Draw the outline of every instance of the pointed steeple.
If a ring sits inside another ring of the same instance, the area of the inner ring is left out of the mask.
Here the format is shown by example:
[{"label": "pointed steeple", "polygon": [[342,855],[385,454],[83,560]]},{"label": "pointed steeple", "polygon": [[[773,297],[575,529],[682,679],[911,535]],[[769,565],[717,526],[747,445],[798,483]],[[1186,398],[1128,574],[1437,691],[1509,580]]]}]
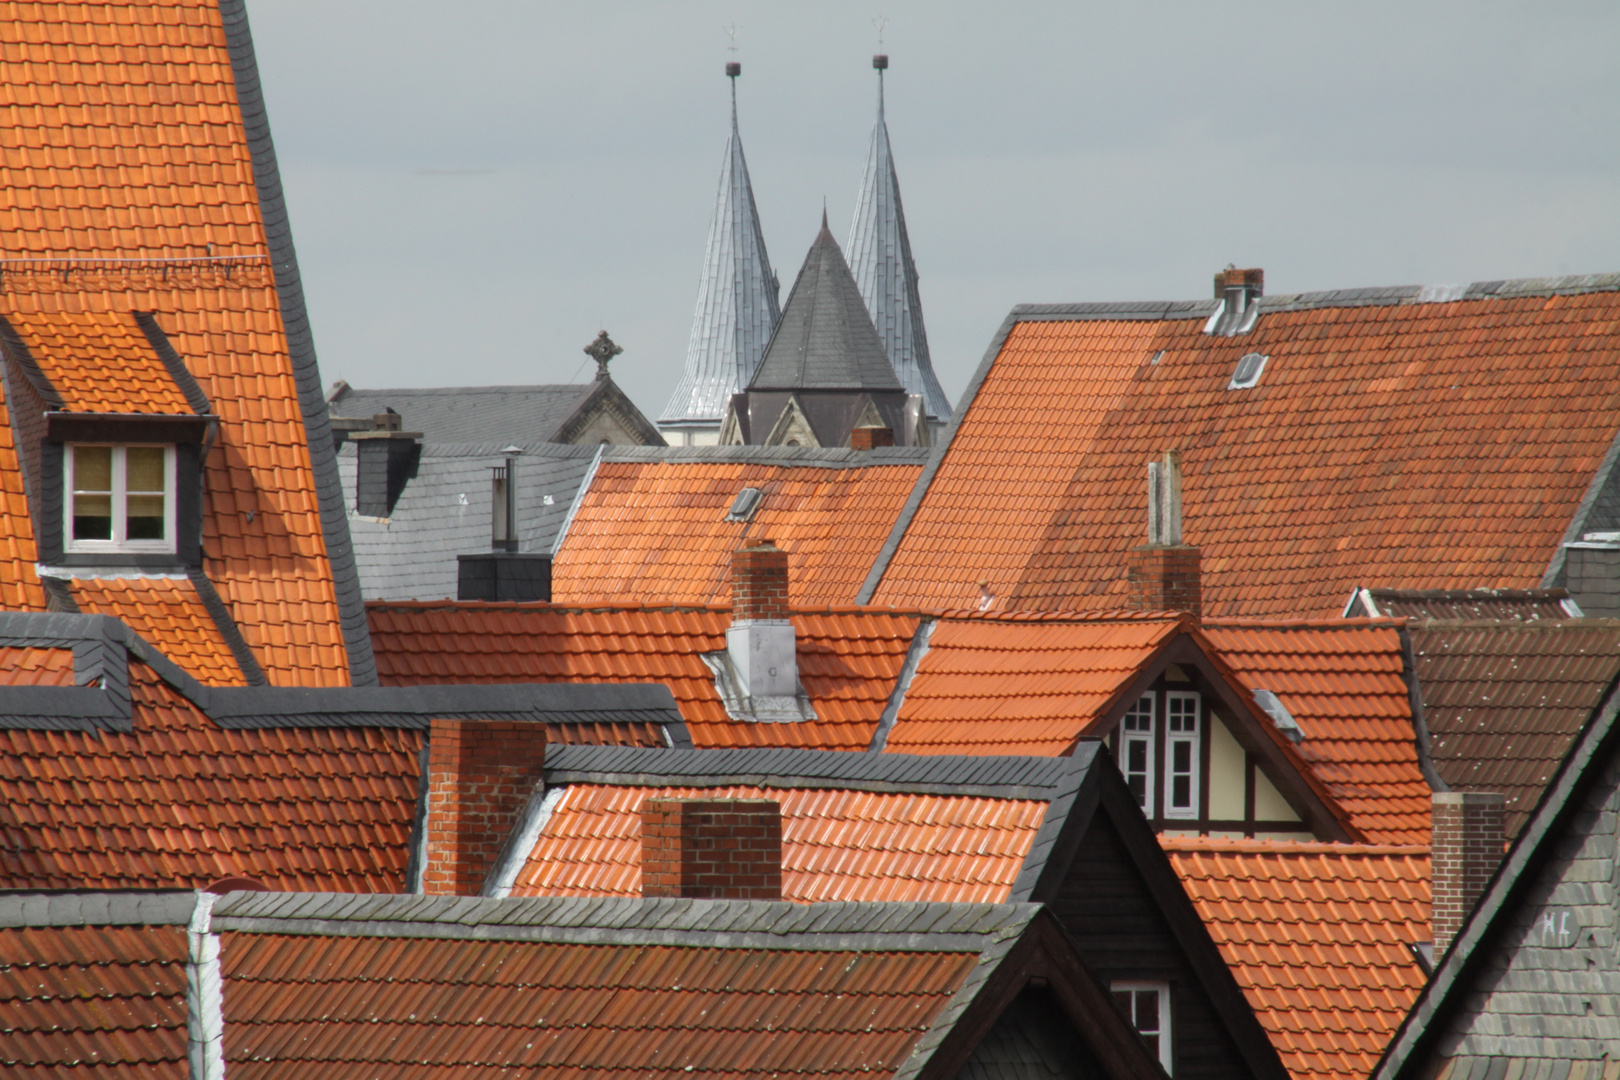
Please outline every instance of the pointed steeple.
[{"label": "pointed steeple", "polygon": [[884,114],[883,79],[889,57],[879,53],[872,61],[878,72],[878,110],[864,176],[847,245],[850,268],[898,378],[910,394],[921,395],[930,420],[949,421],[953,410],[932,368],[918,290],[918,277],[913,260]]},{"label": "pointed steeple", "polygon": [[750,391],[857,390],[902,392],[902,386],[890,364],[838,244],[828,228],[824,211],[822,224],[791,291],[778,328],[749,387]]},{"label": "pointed steeple", "polygon": [[733,61],[725,66],[731,85],[732,120],[709,236],[683,376],[658,423],[665,431],[719,429],[731,395],[747,386],[759,364],[780,315],[777,280],[770,267],[738,129],[735,82],[741,66]]}]

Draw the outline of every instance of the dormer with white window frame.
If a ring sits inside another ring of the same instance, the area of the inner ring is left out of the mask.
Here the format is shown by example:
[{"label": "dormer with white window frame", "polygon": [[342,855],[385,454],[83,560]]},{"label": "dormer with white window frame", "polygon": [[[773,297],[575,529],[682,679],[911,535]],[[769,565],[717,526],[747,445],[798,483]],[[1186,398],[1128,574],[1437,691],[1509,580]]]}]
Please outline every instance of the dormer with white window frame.
[{"label": "dormer with white window frame", "polygon": [[64,578],[86,573],[177,572],[202,566],[202,464],[219,431],[206,397],[151,315],[138,312],[54,317],[62,326],[31,327],[28,336],[0,317],[0,345],[6,396],[22,464],[40,565]]}]

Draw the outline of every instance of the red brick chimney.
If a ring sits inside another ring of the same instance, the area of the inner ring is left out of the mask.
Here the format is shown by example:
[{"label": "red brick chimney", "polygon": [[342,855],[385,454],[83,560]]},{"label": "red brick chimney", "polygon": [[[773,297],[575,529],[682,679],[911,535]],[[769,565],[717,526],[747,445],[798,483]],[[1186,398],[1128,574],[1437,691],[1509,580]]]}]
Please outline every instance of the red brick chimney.
[{"label": "red brick chimney", "polygon": [[1434,955],[1437,961],[1453,942],[1501,861],[1504,850],[1504,796],[1493,792],[1439,792],[1432,794],[1431,821],[1431,865],[1432,899],[1431,928]]},{"label": "red brick chimney", "polygon": [[760,539],[750,546],[734,551],[732,557],[732,583],[733,621],[786,621],[789,616],[788,585],[788,555],[769,539]]},{"label": "red brick chimney", "polygon": [[710,800],[648,799],[641,804],[643,897],[770,900],[781,900],[781,819],[779,803],[768,800],[715,799]]},{"label": "red brick chimney", "polygon": [[771,702],[796,702],[798,684],[795,629],[789,620],[788,577],[788,553],[776,547],[769,539],[761,539],[751,546],[735,551],[732,556],[732,624],[727,631],[727,650],[738,681],[740,694],[750,700],[749,712],[770,711]]},{"label": "red brick chimney", "polygon": [[438,895],[478,895],[495,859],[544,771],[546,732],[544,723],[504,720],[469,720],[433,719],[430,736],[426,859],[423,876],[423,892]]},{"label": "red brick chimney", "polygon": [[851,447],[858,450],[869,450],[879,447],[891,447],[895,445],[894,430],[889,427],[873,426],[855,427],[851,432],[850,441]]},{"label": "red brick chimney", "polygon": [[1161,462],[1149,462],[1148,543],[1129,551],[1127,571],[1130,588],[1130,606],[1138,610],[1155,611],[1176,610],[1201,615],[1201,549],[1182,543],[1181,471],[1179,451],[1166,451]]}]

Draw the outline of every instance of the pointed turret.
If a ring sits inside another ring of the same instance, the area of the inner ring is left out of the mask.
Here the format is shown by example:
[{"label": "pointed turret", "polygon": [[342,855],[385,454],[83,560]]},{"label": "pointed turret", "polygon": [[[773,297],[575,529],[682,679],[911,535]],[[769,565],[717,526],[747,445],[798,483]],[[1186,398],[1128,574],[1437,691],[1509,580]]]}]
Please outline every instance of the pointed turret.
[{"label": "pointed turret", "polygon": [[738,129],[735,83],[741,64],[727,63],[726,74],[731,80],[732,126],[718,188],[683,376],[657,425],[672,444],[714,443],[731,395],[747,386],[758,366],[780,314],[777,279],[770,267]]},{"label": "pointed turret", "polygon": [[953,410],[932,368],[918,290],[918,277],[913,260],[884,114],[883,79],[889,58],[881,53],[872,59],[879,78],[878,113],[847,247],[850,268],[893,368],[909,394],[921,395],[930,421],[938,425],[950,420]]}]

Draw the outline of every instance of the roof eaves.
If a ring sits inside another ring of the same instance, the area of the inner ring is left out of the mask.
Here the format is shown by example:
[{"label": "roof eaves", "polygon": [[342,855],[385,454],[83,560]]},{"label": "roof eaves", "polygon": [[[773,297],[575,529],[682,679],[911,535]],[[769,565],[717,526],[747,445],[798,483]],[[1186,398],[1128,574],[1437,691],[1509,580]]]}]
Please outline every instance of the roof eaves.
[{"label": "roof eaves", "polygon": [[326,558],[332,578],[347,653],[350,685],[377,686],[377,675],[358,571],[349,537],[345,500],[337,470],[327,403],[318,368],[280,176],[264,102],[244,0],[219,0],[219,10],[232,66],[238,106],[251,159],[261,219],[273,268],[285,341],[293,373],[319,506]]},{"label": "roof eaves", "polygon": [[1490,881],[1483,896],[1390,1041],[1368,1080],[1404,1080],[1419,1073],[1433,1041],[1444,1034],[1445,1021],[1462,997],[1468,996],[1474,975],[1488,962],[1490,952],[1516,907],[1535,885],[1535,875],[1565,840],[1565,826],[1580,807],[1581,797],[1620,749],[1620,686],[1612,682],[1594,716],[1543,792],[1530,818]]},{"label": "roof eaves", "polygon": [[1053,791],[1045,814],[1008,895],[1010,903],[1049,901],[1063,880],[1074,851],[1093,819],[1099,798],[1101,769],[1094,766],[1101,744],[1094,740],[1084,740],[1077,745],[1069,758],[1056,759],[1068,764]]}]

